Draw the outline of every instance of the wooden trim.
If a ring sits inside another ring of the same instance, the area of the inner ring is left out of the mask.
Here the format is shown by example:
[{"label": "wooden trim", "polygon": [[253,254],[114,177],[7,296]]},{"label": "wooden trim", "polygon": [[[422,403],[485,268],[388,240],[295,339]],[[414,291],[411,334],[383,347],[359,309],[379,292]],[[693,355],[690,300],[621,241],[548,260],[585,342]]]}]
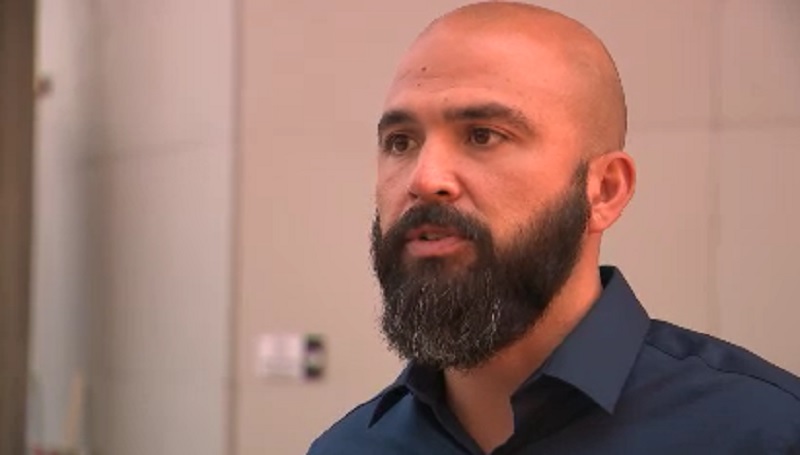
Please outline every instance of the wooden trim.
[{"label": "wooden trim", "polygon": [[0,455],[19,455],[25,453],[25,418],[28,366],[32,208],[32,181],[34,102],[32,86],[34,71],[35,2],[31,0],[0,0]]}]

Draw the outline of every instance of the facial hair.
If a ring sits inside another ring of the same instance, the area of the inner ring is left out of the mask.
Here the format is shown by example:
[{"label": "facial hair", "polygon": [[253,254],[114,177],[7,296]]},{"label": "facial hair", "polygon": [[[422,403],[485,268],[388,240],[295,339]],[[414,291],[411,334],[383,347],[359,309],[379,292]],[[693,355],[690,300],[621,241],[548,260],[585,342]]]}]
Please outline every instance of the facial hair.
[{"label": "facial hair", "polygon": [[[475,217],[444,204],[417,205],[410,209],[383,234],[377,214],[372,227],[372,252],[373,268],[382,290],[383,298],[381,329],[389,347],[404,359],[438,369],[470,370],[485,363],[503,349],[518,340],[535,325],[569,278],[580,255],[590,210],[586,194],[587,165],[583,163],[577,170],[568,189],[526,222],[506,246],[498,245],[487,226]],[[475,249],[472,264],[457,267],[452,264],[452,258],[442,257],[403,259],[408,232],[423,225],[434,225],[456,230]]]}]

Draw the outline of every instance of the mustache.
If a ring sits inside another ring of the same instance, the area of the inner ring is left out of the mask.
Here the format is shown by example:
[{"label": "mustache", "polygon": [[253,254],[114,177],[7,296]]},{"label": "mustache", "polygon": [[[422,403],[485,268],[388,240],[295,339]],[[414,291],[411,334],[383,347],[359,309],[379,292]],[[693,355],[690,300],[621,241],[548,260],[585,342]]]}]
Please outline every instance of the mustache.
[{"label": "mustache", "polygon": [[488,229],[483,223],[474,217],[458,210],[451,206],[439,204],[427,204],[414,206],[405,212],[387,231],[383,236],[386,243],[393,244],[404,241],[406,235],[410,230],[418,228],[424,225],[434,225],[454,229],[459,235],[468,240],[475,241],[488,237]]}]

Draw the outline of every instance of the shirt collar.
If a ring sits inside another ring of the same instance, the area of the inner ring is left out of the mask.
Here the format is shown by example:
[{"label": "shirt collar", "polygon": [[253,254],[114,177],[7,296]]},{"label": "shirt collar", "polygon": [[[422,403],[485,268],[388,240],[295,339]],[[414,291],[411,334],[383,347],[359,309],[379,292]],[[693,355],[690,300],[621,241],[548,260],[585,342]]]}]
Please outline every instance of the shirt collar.
[{"label": "shirt collar", "polygon": [[[543,366],[538,370],[515,392],[515,396],[523,394],[542,375],[553,377],[571,385],[581,391],[607,412],[612,413],[642,345],[650,323],[649,317],[637,299],[621,272],[616,267],[604,266],[599,269],[604,290],[584,317],[550,356]],[[431,406],[444,399],[444,387],[441,373],[411,362],[403,371],[392,385],[381,393],[369,424],[370,427],[408,392]]]},{"label": "shirt collar", "polygon": [[[561,380],[579,389],[607,412],[612,413],[635,362],[649,327],[650,319],[620,271],[614,267],[601,267],[600,271],[603,288],[601,295],[584,317],[550,356],[541,369],[541,373]],[[527,383],[520,388],[518,393],[524,390]]]},{"label": "shirt collar", "polygon": [[405,395],[410,392],[419,400],[432,407],[443,402],[445,396],[443,376],[441,372],[432,368],[410,362],[392,384],[379,394],[379,398],[373,412],[368,427],[372,426]]}]

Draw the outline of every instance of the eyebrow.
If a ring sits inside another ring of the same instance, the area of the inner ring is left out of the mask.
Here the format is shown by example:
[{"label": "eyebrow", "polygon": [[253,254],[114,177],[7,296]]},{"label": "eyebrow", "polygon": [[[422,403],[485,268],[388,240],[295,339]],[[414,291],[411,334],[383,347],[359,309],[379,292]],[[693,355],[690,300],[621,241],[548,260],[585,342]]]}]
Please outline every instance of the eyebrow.
[{"label": "eyebrow", "polygon": [[381,117],[378,123],[377,130],[379,135],[388,128],[401,124],[418,123],[418,121],[415,115],[408,111],[400,109],[394,109],[385,112]]},{"label": "eyebrow", "polygon": [[492,102],[475,105],[449,109],[445,111],[445,118],[449,121],[460,121],[491,120],[507,122],[513,126],[526,132],[531,132],[532,128],[530,122],[526,116],[520,111],[500,103]]},{"label": "eyebrow", "polygon": [[[479,104],[447,109],[444,114],[444,118],[451,122],[484,120],[491,120],[508,122],[513,126],[528,133],[532,131],[531,123],[521,111],[496,102],[488,102]],[[418,118],[409,111],[401,109],[392,109],[384,113],[378,123],[378,134],[391,127],[402,124],[410,124],[419,123]]]}]

